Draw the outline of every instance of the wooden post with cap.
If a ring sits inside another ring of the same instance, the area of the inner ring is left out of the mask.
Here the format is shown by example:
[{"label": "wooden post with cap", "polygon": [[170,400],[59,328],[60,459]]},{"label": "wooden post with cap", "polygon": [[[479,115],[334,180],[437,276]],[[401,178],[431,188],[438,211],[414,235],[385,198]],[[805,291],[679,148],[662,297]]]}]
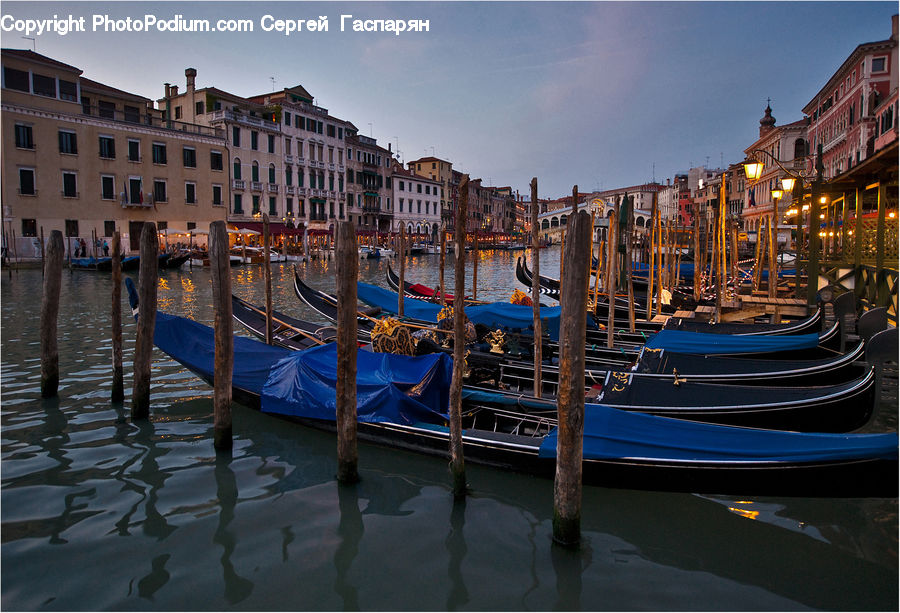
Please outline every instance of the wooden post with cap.
[{"label": "wooden post with cap", "polygon": [[588,262],[583,256],[590,244],[590,218],[585,211],[571,214],[567,222],[569,239],[565,254],[565,293],[561,295],[560,351],[558,405],[558,431],[554,488],[553,537],[555,542],[567,546],[576,546],[580,540],[584,414],[585,350]]},{"label": "wooden post with cap", "polygon": [[138,285],[139,301],[139,311],[133,367],[134,372],[131,411],[132,419],[149,419],[150,399],[151,364],[157,305],[157,298],[159,242],[155,224],[151,221],[143,224],[140,240],[140,268]]},{"label": "wooden post with cap", "polygon": [[336,407],[338,482],[351,483],[358,481],[357,412],[357,389],[356,380],[358,347],[357,342],[358,323],[357,318],[357,285],[359,260],[355,228],[352,221],[338,222],[336,230],[337,236],[335,253],[337,280],[337,353]]},{"label": "wooden post with cap", "polygon": [[213,399],[214,445],[216,449],[231,449],[233,444],[231,405],[234,355],[233,347],[234,343],[232,313],[230,259],[227,230],[224,220],[210,222],[208,242],[214,311],[214,394]]},{"label": "wooden post with cap", "polygon": [[467,489],[462,439],[461,412],[466,340],[465,309],[464,295],[465,291],[465,249],[469,175],[464,173],[459,186],[460,194],[455,223],[456,227],[454,315],[454,336],[453,365],[449,404],[450,420],[450,466],[453,497],[459,499],[465,497]]},{"label": "wooden post with cap", "polygon": [[113,372],[111,391],[111,401],[118,403],[124,401],[123,347],[122,324],[122,276],[120,248],[121,244],[120,232],[116,229],[112,238],[112,258],[111,262],[112,288],[111,321],[111,333]]},{"label": "wooden post with cap", "polygon": [[535,176],[531,182],[531,211],[532,233],[532,287],[534,351],[534,396],[539,398],[542,394],[542,325],[540,314],[539,247],[539,221],[538,182]]},{"label": "wooden post with cap", "polygon": [[59,378],[58,333],[58,320],[64,247],[62,233],[58,230],[53,230],[50,234],[46,256],[40,317],[41,371],[41,397],[49,398],[58,396]]}]

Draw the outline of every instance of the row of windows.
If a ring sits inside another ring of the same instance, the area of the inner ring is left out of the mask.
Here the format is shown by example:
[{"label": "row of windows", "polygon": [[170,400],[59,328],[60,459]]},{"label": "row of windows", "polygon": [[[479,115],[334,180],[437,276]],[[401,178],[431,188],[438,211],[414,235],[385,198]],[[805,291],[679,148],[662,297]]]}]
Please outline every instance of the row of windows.
[{"label": "row of windows", "polygon": [[[15,144],[16,148],[35,150],[32,125],[16,124],[14,132]],[[58,130],[59,152],[65,154],[78,155],[78,142],[76,133],[68,130]],[[116,159],[116,141],[114,136],[100,135],[98,139],[99,157],[103,159]],[[167,165],[167,144],[153,142],[152,147],[152,158],[154,164]],[[127,160],[135,162],[141,162],[141,141],[136,139],[127,139]],[[184,168],[197,168],[197,155],[195,147],[182,146],[182,160]],[[210,154],[210,169],[219,171],[223,169],[223,159],[222,152],[213,150]]]},{"label": "row of windows", "polygon": [[[438,210],[438,203],[431,203],[426,201],[424,215],[432,214],[437,215],[439,211]],[[416,213],[421,214],[422,212],[422,200],[416,200],[417,208]],[[404,212],[404,199],[399,197],[399,212]],[[408,212],[412,213],[412,199],[409,202],[409,208]],[[429,207],[433,204],[433,208]]]},{"label": "row of windows", "polygon": [[4,67],[4,84],[6,88],[45,97],[56,98],[74,102],[78,100],[77,86],[75,82],[68,81],[51,76],[47,76],[32,72],[23,71],[8,67]]},{"label": "row of windows", "polygon": [[[145,200],[142,177],[130,177],[122,183],[123,191],[117,194],[116,178],[112,175],[100,175],[100,186],[101,200],[116,200],[118,196],[125,204],[144,204]],[[35,176],[35,170],[31,168],[19,168],[19,195],[32,196],[37,196]],[[77,188],[77,172],[65,170],[61,173],[62,183],[61,195],[66,198],[78,198],[80,195]],[[167,183],[166,179],[154,179],[152,189],[152,201],[161,203],[168,202]],[[185,204],[197,204],[196,182],[185,182]],[[212,205],[222,205],[223,190],[221,184],[212,184]]]},{"label": "row of windows", "polygon": [[[425,185],[425,189],[424,193],[427,195],[438,195],[438,190],[437,186],[431,187],[433,186]],[[405,191],[405,181],[399,181],[399,191]],[[422,193],[422,184],[416,183],[417,193]],[[409,183],[409,191],[412,192],[413,190],[413,183],[411,180]]]}]

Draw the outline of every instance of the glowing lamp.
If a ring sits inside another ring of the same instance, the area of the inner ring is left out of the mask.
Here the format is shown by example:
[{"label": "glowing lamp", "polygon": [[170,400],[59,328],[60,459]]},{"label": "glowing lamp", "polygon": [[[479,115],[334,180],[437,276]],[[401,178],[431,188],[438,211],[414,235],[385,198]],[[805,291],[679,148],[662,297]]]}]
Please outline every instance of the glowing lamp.
[{"label": "glowing lamp", "polygon": [[762,173],[763,167],[764,166],[762,162],[755,161],[753,162],[747,162],[743,164],[745,172],[745,176],[752,181],[758,180]]},{"label": "glowing lamp", "polygon": [[796,181],[796,179],[792,177],[783,177],[781,181],[783,189],[788,192],[792,192]]}]

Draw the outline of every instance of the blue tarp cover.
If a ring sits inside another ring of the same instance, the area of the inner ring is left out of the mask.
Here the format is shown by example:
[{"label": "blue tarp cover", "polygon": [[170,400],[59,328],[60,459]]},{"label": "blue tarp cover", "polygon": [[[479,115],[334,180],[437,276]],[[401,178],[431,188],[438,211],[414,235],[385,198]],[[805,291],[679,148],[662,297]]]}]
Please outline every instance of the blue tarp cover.
[{"label": "blue tarp cover", "polygon": [[650,338],[645,347],[653,349],[664,349],[678,353],[703,355],[772,352],[816,347],[820,341],[817,333],[798,335],[736,335],[670,330],[662,330]]},{"label": "blue tarp cover", "polygon": [[[383,422],[410,424],[418,422],[446,423],[449,400],[449,390],[452,373],[452,359],[444,353],[412,357],[359,350],[357,354],[357,406],[358,420],[362,422]],[[316,419],[335,420],[336,410],[337,346],[332,343],[291,354],[273,366],[262,391],[261,409],[265,412]]]},{"label": "blue tarp cover", "polygon": [[[583,455],[584,459],[615,459],[626,458],[668,462],[809,462],[876,458],[894,460],[898,457],[897,434],[839,434],[805,433],[722,426],[627,412],[600,405],[587,404],[585,408]],[[556,457],[557,432],[555,428],[544,440],[539,451],[540,457]]]},{"label": "blue tarp cover", "polygon": [[[533,307],[500,302],[465,307],[465,313],[468,319],[474,323],[486,325],[490,328],[503,328],[509,330],[529,330],[533,323]],[[380,307],[384,312],[396,314],[398,306],[398,293],[374,285],[358,282],[358,298],[365,303]],[[420,300],[404,297],[404,317],[437,324],[437,316],[441,309],[440,305]],[[558,341],[561,310],[560,306],[554,307],[541,307],[541,318],[551,339]],[[592,318],[587,315],[587,327],[597,327]]]},{"label": "blue tarp cover", "polygon": [[[336,412],[336,395],[337,349],[334,343],[302,351],[274,347],[247,337],[234,336],[233,386],[261,396],[262,411],[295,416],[334,420]],[[411,357],[357,350],[357,388],[359,421],[370,422],[383,421],[408,424],[419,422],[445,423],[447,416],[453,360],[445,354]],[[186,367],[211,383],[213,379],[215,346],[212,328],[189,319],[157,312],[154,339],[156,346]]]},{"label": "blue tarp cover", "polygon": [[[199,374],[209,382],[213,380],[215,346],[212,328],[189,319],[171,315],[157,311],[153,342],[162,350],[189,369]],[[269,375],[269,371],[274,364],[292,353],[289,349],[271,346],[247,337],[234,336],[234,364],[232,382],[233,386],[253,393],[260,393]]]}]

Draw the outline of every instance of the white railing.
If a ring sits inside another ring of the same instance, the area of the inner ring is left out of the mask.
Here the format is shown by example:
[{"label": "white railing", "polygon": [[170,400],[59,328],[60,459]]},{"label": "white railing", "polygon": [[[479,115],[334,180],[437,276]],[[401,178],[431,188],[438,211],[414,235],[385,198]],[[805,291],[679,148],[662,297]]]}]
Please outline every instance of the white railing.
[{"label": "white railing", "polygon": [[232,189],[240,190],[244,190],[245,188],[245,181],[243,180],[233,180],[232,183]]}]

